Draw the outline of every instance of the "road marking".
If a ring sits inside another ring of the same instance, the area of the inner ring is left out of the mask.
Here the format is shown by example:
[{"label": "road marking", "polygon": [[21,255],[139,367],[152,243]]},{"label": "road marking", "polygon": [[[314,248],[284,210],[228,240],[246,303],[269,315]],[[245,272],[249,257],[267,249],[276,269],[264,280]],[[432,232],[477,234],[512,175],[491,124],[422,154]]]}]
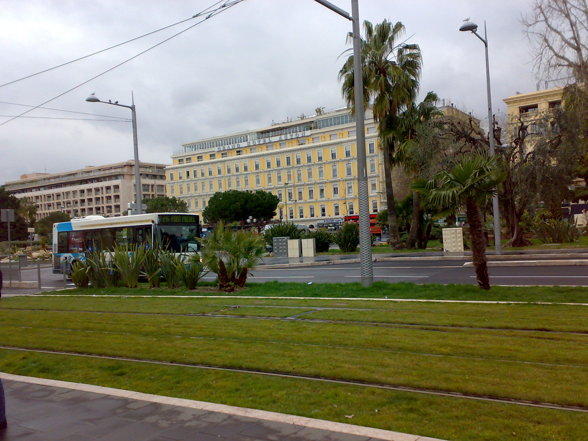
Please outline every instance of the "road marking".
[{"label": "road marking", "polygon": [[[428,278],[431,276],[411,275],[374,275],[374,277],[379,278]],[[346,275],[342,277],[351,278],[360,278],[363,276],[359,275]]]},{"label": "road marking", "polygon": [[278,276],[274,277],[258,276],[251,275],[250,277],[258,279],[306,279],[313,278],[315,277],[311,275],[307,276]]},{"label": "road marking", "polygon": [[[555,275],[492,275],[489,277],[494,278],[531,278],[535,279],[550,278],[569,278],[573,279],[580,278],[588,278],[588,276],[581,276]],[[471,278],[476,278],[476,276],[468,276]]]}]

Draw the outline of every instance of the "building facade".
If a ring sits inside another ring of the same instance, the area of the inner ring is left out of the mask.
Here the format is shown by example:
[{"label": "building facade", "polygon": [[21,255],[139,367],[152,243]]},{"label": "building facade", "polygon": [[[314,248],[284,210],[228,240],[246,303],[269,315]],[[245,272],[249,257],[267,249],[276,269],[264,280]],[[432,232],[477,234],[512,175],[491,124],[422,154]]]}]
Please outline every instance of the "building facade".
[{"label": "building facade", "polygon": [[[36,204],[37,209],[36,219],[40,219],[52,212],[60,211],[67,213],[72,217],[77,217],[90,215],[115,216],[120,216],[127,210],[128,204],[133,201],[135,196],[134,173],[134,160],[101,166],[91,166],[77,170],[54,174],[38,173],[27,175],[22,175],[19,180],[5,183],[6,190],[18,198],[28,198]],[[140,170],[143,198],[147,199],[166,195],[165,188],[165,165],[141,162]]]},{"label": "building facade", "polygon": [[[561,107],[564,88],[560,87],[513,95],[502,100],[507,104],[507,142],[511,144],[522,137],[526,138],[528,147],[532,148],[534,136],[541,135],[545,132],[545,125],[549,123],[549,117],[552,112]],[[526,133],[520,133],[523,129]]]},{"label": "building facade", "polygon": [[[184,144],[181,151],[172,155],[172,165],[166,168],[167,195],[185,200],[190,211],[201,215],[209,200],[216,192],[231,190],[262,190],[270,192],[279,197],[280,201],[275,219],[310,225],[315,223],[358,213],[357,152],[354,120],[349,110],[345,109],[285,123],[276,124],[268,128],[212,138]],[[386,207],[383,174],[382,152],[377,139],[377,130],[370,113],[366,118],[366,149],[369,201],[370,213],[376,213]],[[395,179],[400,181],[400,174],[395,172]]]}]

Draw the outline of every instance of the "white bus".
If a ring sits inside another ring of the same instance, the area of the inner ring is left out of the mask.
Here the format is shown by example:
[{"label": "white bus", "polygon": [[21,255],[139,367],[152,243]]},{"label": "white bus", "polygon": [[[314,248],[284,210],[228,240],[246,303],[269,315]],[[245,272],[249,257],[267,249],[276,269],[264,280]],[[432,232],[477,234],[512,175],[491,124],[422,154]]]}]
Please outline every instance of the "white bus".
[{"label": "white bus", "polygon": [[53,224],[53,239],[52,248],[54,273],[69,272],[69,265],[63,265],[84,258],[86,251],[112,251],[117,244],[123,246],[142,245],[148,247],[158,247],[179,253],[189,253],[198,251],[199,247],[198,239],[202,236],[199,215],[179,213],[153,213],[115,217],[89,216],[82,218],[75,218],[69,221]]}]

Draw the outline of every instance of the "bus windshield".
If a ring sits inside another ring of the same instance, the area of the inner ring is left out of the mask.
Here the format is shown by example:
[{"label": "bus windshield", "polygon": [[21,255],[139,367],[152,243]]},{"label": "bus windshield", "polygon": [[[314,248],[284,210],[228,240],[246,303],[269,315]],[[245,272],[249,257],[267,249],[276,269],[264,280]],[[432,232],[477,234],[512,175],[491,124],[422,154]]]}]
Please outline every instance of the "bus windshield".
[{"label": "bus windshield", "polygon": [[198,243],[196,239],[198,235],[197,227],[193,225],[170,225],[160,224],[158,230],[158,238],[157,238],[163,249],[168,249],[175,252],[194,252],[198,250]]}]

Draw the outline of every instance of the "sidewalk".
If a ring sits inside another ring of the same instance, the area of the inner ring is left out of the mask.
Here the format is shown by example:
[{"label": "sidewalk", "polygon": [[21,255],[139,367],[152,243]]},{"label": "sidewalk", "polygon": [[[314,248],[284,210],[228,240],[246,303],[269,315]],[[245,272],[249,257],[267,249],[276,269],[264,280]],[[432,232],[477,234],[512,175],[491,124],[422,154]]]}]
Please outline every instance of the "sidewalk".
[{"label": "sidewalk", "polygon": [[0,441],[131,441],[367,441],[441,441],[435,439],[365,427],[244,408],[139,393],[130,391],[0,373],[6,393],[8,428],[6,432],[0,432]]}]

